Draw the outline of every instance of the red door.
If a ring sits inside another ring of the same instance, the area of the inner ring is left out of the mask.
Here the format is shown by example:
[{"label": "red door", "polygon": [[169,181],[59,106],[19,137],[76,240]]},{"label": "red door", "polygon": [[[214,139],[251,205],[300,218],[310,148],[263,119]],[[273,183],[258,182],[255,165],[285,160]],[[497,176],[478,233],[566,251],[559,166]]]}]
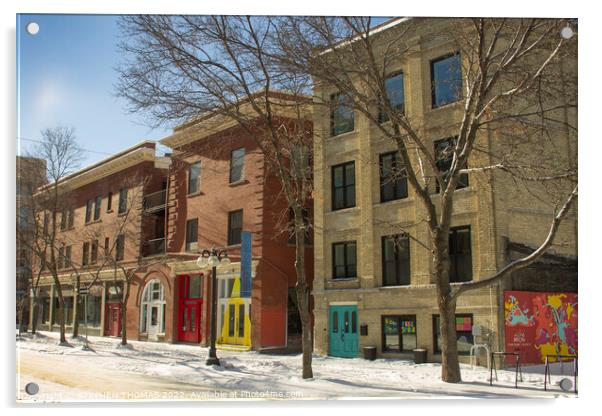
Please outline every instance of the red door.
[{"label": "red door", "polygon": [[200,329],[201,315],[202,295],[201,276],[197,275],[181,275],[179,279],[178,321],[178,341],[183,342],[200,343],[201,339],[201,333]]},{"label": "red door", "polygon": [[106,303],[105,320],[105,336],[120,336],[121,332],[121,305],[118,303]]}]

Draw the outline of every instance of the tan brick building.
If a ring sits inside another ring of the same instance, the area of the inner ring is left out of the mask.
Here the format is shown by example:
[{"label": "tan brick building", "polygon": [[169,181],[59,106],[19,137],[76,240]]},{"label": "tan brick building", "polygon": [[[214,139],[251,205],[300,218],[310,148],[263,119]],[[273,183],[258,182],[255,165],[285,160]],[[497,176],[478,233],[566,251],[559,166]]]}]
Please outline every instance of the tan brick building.
[{"label": "tan brick building", "polygon": [[[431,254],[421,243],[428,240],[428,227],[423,221],[427,214],[408,183],[385,186],[381,185],[381,166],[391,162],[397,147],[392,140],[386,139],[375,125],[357,111],[336,126],[332,125],[337,116],[322,105],[316,105],[314,121],[315,205],[315,278],[314,283],[315,349],[317,353],[341,356],[358,356],[363,346],[375,346],[379,357],[410,357],[414,348],[427,348],[429,361],[440,360],[436,343],[438,311],[431,271]],[[518,254],[524,253],[541,244],[549,228],[552,206],[534,197],[534,193],[546,194],[545,186],[537,186],[529,192],[517,186],[508,175],[495,171],[484,173],[468,173],[467,185],[456,191],[450,240],[452,255],[459,281],[490,276]],[[406,114],[422,133],[432,138],[434,149],[438,141],[453,136],[461,117],[463,101],[459,98],[437,106],[432,88],[433,68],[449,59],[458,59],[456,65],[466,66],[466,57],[458,53],[457,45],[444,35],[459,19],[424,19],[409,42],[409,51],[393,61],[388,74],[400,74],[401,93]],[[576,290],[577,218],[572,214],[561,228],[550,256],[504,284],[470,292],[460,297],[457,306],[457,327],[461,354],[466,354],[473,342],[472,327],[477,325],[492,333],[491,346],[494,351],[503,351],[504,314],[503,291],[509,289],[534,290]],[[556,130],[550,140],[559,161],[569,160],[576,167],[576,135]],[[493,151],[507,143],[494,131],[479,133],[478,144]],[[402,243],[403,253],[390,262],[393,250],[389,237],[400,233],[403,227],[412,237]],[[321,102],[336,100],[338,90],[318,82],[313,91]],[[383,24],[384,30],[374,36],[394,36],[404,25],[404,19]],[[475,153],[467,165],[474,166],[488,164],[484,153]],[[533,146],[533,162],[542,153]]]}]

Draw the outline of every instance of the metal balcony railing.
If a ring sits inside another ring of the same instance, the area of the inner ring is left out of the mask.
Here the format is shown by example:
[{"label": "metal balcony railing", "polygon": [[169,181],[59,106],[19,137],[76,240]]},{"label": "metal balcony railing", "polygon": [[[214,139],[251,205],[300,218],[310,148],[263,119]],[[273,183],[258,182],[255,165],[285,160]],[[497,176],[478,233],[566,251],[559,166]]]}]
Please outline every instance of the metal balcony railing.
[{"label": "metal balcony railing", "polygon": [[165,252],[165,238],[158,238],[156,239],[149,240],[144,244],[142,253],[143,257],[145,257],[162,254],[166,253]]},{"label": "metal balcony railing", "polygon": [[160,190],[162,191],[155,192],[144,196],[144,210],[147,212],[151,212],[159,210],[164,209],[166,205],[166,197],[167,195],[166,190]]}]

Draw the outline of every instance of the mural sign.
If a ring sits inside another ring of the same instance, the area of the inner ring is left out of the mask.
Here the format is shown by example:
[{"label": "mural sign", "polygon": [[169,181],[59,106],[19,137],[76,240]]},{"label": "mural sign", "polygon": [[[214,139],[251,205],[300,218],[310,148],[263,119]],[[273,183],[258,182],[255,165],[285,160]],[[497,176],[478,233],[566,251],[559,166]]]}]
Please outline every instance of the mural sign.
[{"label": "mural sign", "polygon": [[577,293],[525,292],[527,291],[504,291],[505,315],[505,352],[519,352],[522,363],[531,363],[535,364],[544,363],[546,355],[563,355],[576,356],[578,349],[577,344],[578,320],[577,305]]}]

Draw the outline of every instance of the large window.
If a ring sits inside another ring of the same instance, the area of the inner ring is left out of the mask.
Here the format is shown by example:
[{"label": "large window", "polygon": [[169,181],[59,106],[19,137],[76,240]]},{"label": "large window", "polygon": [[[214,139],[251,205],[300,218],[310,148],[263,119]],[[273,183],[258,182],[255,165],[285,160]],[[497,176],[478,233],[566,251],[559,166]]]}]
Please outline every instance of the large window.
[{"label": "large window", "polygon": [[50,316],[51,296],[50,287],[40,287],[38,294],[38,309],[37,313],[38,319],[38,323],[46,324],[50,323]]},{"label": "large window", "polygon": [[381,202],[386,202],[398,199],[406,198],[408,196],[407,181],[407,177],[400,158],[398,151],[383,154],[381,154],[379,158],[380,176],[380,194]]},{"label": "large window", "polygon": [[332,209],[335,210],[353,207],[355,206],[355,163],[353,161],[332,167]]},{"label": "large window", "polygon": [[187,221],[186,226],[186,244],[185,251],[196,251],[198,247],[197,248],[198,240],[198,219],[192,219]]},{"label": "large window", "polygon": [[[467,355],[470,353],[470,349],[474,342],[472,332],[473,322],[473,318],[472,314],[455,314],[455,321],[457,337],[457,343],[458,353],[461,355]],[[434,348],[434,353],[437,354],[441,353],[440,316],[438,315],[433,315],[433,332],[435,337]]]},{"label": "large window", "polygon": [[67,226],[68,216],[68,210],[66,209],[64,209],[61,214],[60,230],[62,231],[66,230]]},{"label": "large window", "polygon": [[382,237],[382,252],[383,286],[391,286],[406,285],[410,284],[410,249],[408,235],[400,235],[386,236]]},{"label": "large window", "polygon": [[112,210],[112,200],[113,196],[112,192],[108,192],[107,199],[107,207],[106,211],[109,212]]},{"label": "large window", "polygon": [[417,348],[417,340],[416,319],[416,315],[388,315],[386,316],[382,316],[382,348],[383,352],[410,352]]},{"label": "large window", "polygon": [[142,298],[140,310],[140,332],[149,334],[151,331],[154,332],[163,334],[165,331],[165,299],[163,286],[159,280],[151,280],[145,287]]},{"label": "large window", "polygon": [[472,267],[471,244],[471,231],[469,226],[453,228],[450,231],[449,242],[449,251],[451,263],[450,274],[450,282],[464,282],[472,280]]},{"label": "large window", "polygon": [[228,245],[232,245],[241,244],[241,235],[243,224],[243,210],[236,210],[238,211],[229,212],[228,225]]},{"label": "large window", "polygon": [[462,76],[460,58],[460,54],[456,54],[450,55],[431,61],[431,75],[432,97],[432,107],[435,108],[458,101],[462,96]]},{"label": "large window", "polygon": [[[84,296],[77,296],[78,304],[77,302],[79,323],[83,325],[87,322],[88,326],[95,327],[99,327],[100,325],[101,308],[102,298],[102,290],[101,286],[93,286],[90,291],[89,295],[87,295],[87,303]],[[86,302],[87,304],[87,311],[86,308]]]},{"label": "large window", "polygon": [[234,150],[231,154],[230,171],[229,183],[234,183],[238,182],[242,180],[244,175],[244,165],[245,149],[243,148]]},{"label": "large window", "polygon": [[93,207],[93,200],[88,200],[86,204],[85,219],[85,223],[89,223],[91,219]]},{"label": "large window", "polygon": [[90,259],[90,263],[94,265],[97,261],[98,255],[98,240],[93,240],[91,243]]},{"label": "large window", "polygon": [[88,242],[84,242],[83,244],[82,255],[82,265],[88,265],[89,261],[89,257],[90,245]]},{"label": "large window", "polygon": [[354,130],[354,112],[353,107],[350,102],[350,98],[342,93],[337,93],[335,94],[331,94],[330,99],[330,122],[331,136],[335,136],[347,132]]},{"label": "large window", "polygon": [[[62,285],[61,289],[63,298],[63,303],[64,321],[66,325],[71,325],[73,322],[73,315],[74,307],[73,296],[74,294],[72,285]],[[59,301],[56,290],[55,288],[53,307],[53,313],[52,318],[53,324],[60,324],[59,317]]]},{"label": "large window", "polygon": [[[439,140],[435,142],[435,155],[437,168],[443,177],[444,182],[447,183],[450,169],[452,165],[455,147],[458,139],[454,138],[450,138]],[[468,173],[463,173],[459,175],[456,189],[460,189],[468,186],[469,184]],[[440,185],[437,181],[436,192],[440,192]],[[465,169],[467,166],[466,164],[461,168]]]},{"label": "large window", "polygon": [[[385,86],[387,97],[393,110],[404,112],[404,80],[403,73],[399,73],[394,75],[389,76],[385,81]],[[387,112],[383,111],[379,111],[379,122],[383,123],[389,120],[389,116]]]},{"label": "large window", "polygon": [[201,162],[197,162],[189,165],[188,180],[188,194],[194,194],[199,192],[200,179],[201,167]]},{"label": "large window", "polygon": [[101,206],[102,201],[102,197],[101,196],[97,196],[95,199],[94,210],[94,221],[99,220],[100,216]]},{"label": "large window", "polygon": [[350,242],[340,242],[332,244],[333,268],[333,279],[346,278],[353,278],[357,277],[357,266],[356,245],[356,241]]},{"label": "large window", "polygon": [[127,199],[128,189],[126,188],[121,188],[119,192],[119,196],[118,213],[121,214],[126,212],[127,208]]},{"label": "large window", "polygon": [[121,261],[124,259],[125,243],[125,238],[123,234],[117,236],[116,247],[115,260],[117,261]]}]

